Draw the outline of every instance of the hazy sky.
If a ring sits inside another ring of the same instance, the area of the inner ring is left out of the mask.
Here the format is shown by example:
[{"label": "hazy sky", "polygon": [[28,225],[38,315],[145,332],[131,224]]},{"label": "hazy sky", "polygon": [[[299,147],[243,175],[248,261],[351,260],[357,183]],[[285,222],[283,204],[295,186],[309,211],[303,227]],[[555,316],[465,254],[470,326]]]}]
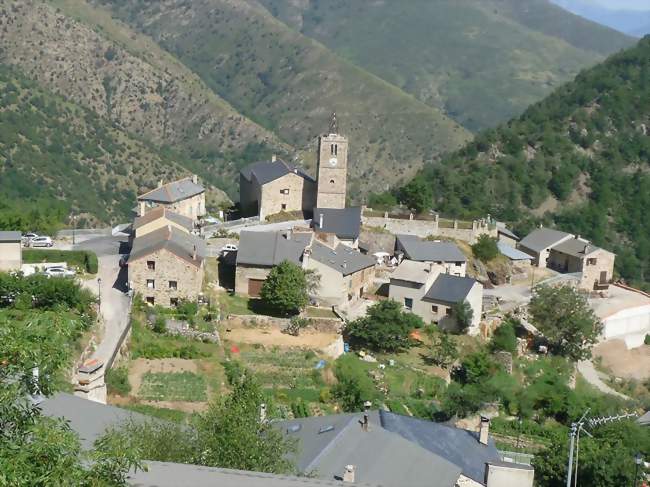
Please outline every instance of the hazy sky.
[{"label": "hazy sky", "polygon": [[650,0],[585,0],[585,3],[591,3],[603,6],[612,9],[616,9],[620,10],[624,9],[641,10],[650,10]]}]

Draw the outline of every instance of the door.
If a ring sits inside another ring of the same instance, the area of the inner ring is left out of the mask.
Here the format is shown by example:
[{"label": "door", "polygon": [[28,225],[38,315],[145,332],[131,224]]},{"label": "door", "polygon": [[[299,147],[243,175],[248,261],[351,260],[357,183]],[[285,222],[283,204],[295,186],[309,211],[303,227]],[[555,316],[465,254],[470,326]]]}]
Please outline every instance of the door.
[{"label": "door", "polygon": [[249,279],[248,284],[248,293],[250,297],[256,297],[254,298],[260,297],[260,294],[262,286],[265,281],[261,279]]},{"label": "door", "polygon": [[601,271],[600,276],[600,283],[603,284],[607,283],[607,271]]}]

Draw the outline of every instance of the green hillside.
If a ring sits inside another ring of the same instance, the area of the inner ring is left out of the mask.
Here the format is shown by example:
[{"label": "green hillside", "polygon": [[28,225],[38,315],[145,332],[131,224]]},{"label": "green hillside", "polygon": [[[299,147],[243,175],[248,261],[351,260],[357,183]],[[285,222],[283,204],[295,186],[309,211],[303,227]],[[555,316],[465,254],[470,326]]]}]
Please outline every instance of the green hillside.
[{"label": "green hillside", "polygon": [[[190,174],[176,162],[177,155],[170,152],[159,152],[153,147],[105,121],[90,110],[65,100],[44,90],[12,68],[0,64],[0,215],[0,222],[11,227],[11,221],[5,221],[3,211],[19,216],[19,209],[31,208],[42,213],[55,209],[53,218],[59,219],[73,211],[89,222],[115,223],[125,221],[135,203],[136,194],[139,187],[153,187],[161,177],[167,180]],[[21,214],[35,225],[43,223],[37,215]],[[224,193],[211,189],[213,198]]]},{"label": "green hillside", "polygon": [[411,94],[427,104],[439,108],[468,129],[475,130],[494,126],[522,113],[524,109],[576,75],[580,69],[593,65],[604,57],[632,44],[633,39],[569,13],[545,0],[482,0],[478,1],[440,0],[411,0],[402,2],[352,1],[337,0],[296,2],[292,0],[260,0],[275,16],[302,33],[322,43],[346,59]]},{"label": "green hillside", "polygon": [[298,33],[276,19],[256,1],[198,0],[194,1],[172,0],[164,3],[141,1],[95,0],[111,8],[116,15],[132,27],[147,34],[201,77],[208,86],[246,116],[259,123],[296,147],[315,150],[314,137],[326,130],[330,113],[336,110],[342,131],[351,138],[351,195],[412,175],[427,161],[435,160],[440,153],[460,147],[470,136],[465,130],[435,109],[355,66],[342,60],[320,44]]},{"label": "green hillside", "polygon": [[650,35],[635,47],[613,56],[604,63],[582,73],[575,80],[563,86],[543,101],[529,108],[521,117],[495,129],[484,132],[462,150],[447,157],[439,164],[429,165],[418,177],[432,185],[435,196],[434,207],[446,214],[466,217],[490,214],[507,221],[515,222],[517,231],[524,234],[539,222],[585,236],[617,253],[617,271],[627,279],[650,286]]}]

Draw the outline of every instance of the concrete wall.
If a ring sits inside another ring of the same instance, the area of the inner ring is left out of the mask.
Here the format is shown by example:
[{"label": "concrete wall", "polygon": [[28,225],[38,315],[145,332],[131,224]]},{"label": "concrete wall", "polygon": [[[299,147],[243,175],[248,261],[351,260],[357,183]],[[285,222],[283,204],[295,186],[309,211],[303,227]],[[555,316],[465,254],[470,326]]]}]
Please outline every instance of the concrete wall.
[{"label": "concrete wall", "polygon": [[[259,200],[259,215],[262,221],[266,216],[286,211],[298,211],[311,210],[315,205],[315,186],[313,182],[309,181],[294,173],[290,173],[282,177],[263,185],[261,189]],[[289,190],[288,194],[281,193],[284,190]],[[285,204],[285,208],[281,207]]]},{"label": "concrete wall", "polygon": [[471,244],[475,243],[479,236],[485,234],[495,238],[497,237],[497,229],[489,227],[487,223],[481,220],[472,222],[472,228],[468,229],[458,228],[458,221],[455,228],[446,228],[439,226],[439,219],[431,220],[403,219],[379,217],[372,217],[362,216],[362,223],[367,226],[382,228],[394,234],[403,234],[416,235],[424,238],[432,235],[465,241]]},{"label": "concrete wall", "polygon": [[531,468],[526,468],[518,467],[514,463],[512,467],[501,465],[488,464],[487,469],[487,481],[486,483],[487,487],[533,487],[534,477],[534,470]]},{"label": "concrete wall", "polygon": [[650,305],[645,305],[622,310],[602,320],[603,326],[602,338],[605,340],[616,338],[624,340],[628,349],[634,348],[642,346],[646,335],[650,333]]},{"label": "concrete wall", "polygon": [[266,280],[271,270],[271,267],[256,267],[241,265],[237,265],[235,274],[235,293],[243,295],[248,295],[248,283],[249,279],[262,280]]},{"label": "concrete wall", "polygon": [[[199,268],[163,249],[133,261],[129,261],[129,282],[135,292],[140,294],[145,301],[147,297],[153,297],[156,304],[169,307],[171,298],[186,299],[194,302],[201,291],[204,271],[203,266]],[[155,261],[155,270],[148,270],[147,261]],[[155,289],[148,288],[147,283],[148,279],[154,279]],[[170,289],[169,281],[177,281],[177,290]]]},{"label": "concrete wall", "polygon": [[14,270],[18,271],[21,269],[22,261],[22,246],[21,242],[0,242],[0,271],[9,271]]},{"label": "concrete wall", "polygon": [[188,233],[186,228],[180,225],[175,222],[170,220],[165,217],[161,217],[142,226],[135,230],[135,237],[137,238],[152,232],[168,225],[176,228],[186,233]]}]

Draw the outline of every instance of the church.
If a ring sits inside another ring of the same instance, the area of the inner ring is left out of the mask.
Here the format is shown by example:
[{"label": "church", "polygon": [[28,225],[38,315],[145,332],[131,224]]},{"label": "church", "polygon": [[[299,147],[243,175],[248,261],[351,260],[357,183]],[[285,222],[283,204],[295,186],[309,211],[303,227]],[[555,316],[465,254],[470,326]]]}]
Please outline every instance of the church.
[{"label": "church", "polygon": [[328,133],[318,137],[317,179],[313,178],[302,169],[274,157],[269,161],[263,161],[250,164],[240,170],[240,205],[242,216],[259,216],[262,221],[268,216],[282,212],[302,211],[309,214],[315,209],[346,209],[347,170],[348,158],[348,139],[339,133],[335,114],[333,114]]}]

